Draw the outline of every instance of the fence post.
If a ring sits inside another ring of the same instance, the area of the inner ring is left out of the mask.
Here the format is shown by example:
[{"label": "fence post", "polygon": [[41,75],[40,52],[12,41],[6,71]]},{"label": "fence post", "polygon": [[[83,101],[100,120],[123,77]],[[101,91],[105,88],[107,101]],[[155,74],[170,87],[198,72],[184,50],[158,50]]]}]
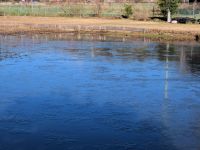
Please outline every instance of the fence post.
[{"label": "fence post", "polygon": [[5,8],[4,10],[4,17],[5,15]]},{"label": "fence post", "polygon": [[194,12],[194,1],[193,3],[193,19],[195,15]]},{"label": "fence post", "polygon": [[59,14],[60,10],[60,5],[62,4],[58,5],[57,6],[57,16],[61,15]]},{"label": "fence post", "polygon": [[45,15],[44,15],[46,18],[46,12],[47,6],[45,6]]},{"label": "fence post", "polygon": [[31,14],[33,14],[33,0],[31,0]]},{"label": "fence post", "polygon": [[18,16],[20,16],[20,6],[17,7]]},{"label": "fence post", "polygon": [[195,0],[193,3],[193,18],[197,17],[195,15],[195,6],[197,1]]},{"label": "fence post", "polygon": [[155,17],[155,9],[153,5],[153,17]]},{"label": "fence post", "polygon": [[8,12],[6,16],[10,13],[10,5],[8,5]]},{"label": "fence post", "polygon": [[101,13],[101,4],[100,0],[96,0],[96,7],[97,11],[96,9],[96,15],[99,17]]}]

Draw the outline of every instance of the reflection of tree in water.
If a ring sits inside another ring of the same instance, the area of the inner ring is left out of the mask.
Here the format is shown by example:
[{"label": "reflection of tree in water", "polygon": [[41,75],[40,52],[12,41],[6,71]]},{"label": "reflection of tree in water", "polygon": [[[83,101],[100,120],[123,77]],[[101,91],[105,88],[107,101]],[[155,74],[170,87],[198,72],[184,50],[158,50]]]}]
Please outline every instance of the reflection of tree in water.
[{"label": "reflection of tree in water", "polygon": [[168,51],[166,51],[167,47],[167,44],[159,44],[156,46],[156,50],[158,57],[159,60],[164,61],[166,60],[166,57],[168,57],[168,60],[171,61],[178,61],[180,62],[180,66],[181,70],[185,72],[189,71],[194,72],[200,71],[200,53],[199,48],[198,46],[190,45],[180,45],[182,44],[178,45],[170,44],[169,45]]},{"label": "reflection of tree in water", "polygon": [[182,45],[178,47],[177,46],[177,51],[179,51],[179,55],[180,67],[183,72],[188,72],[188,71],[193,73],[194,72],[199,72],[200,70],[200,53],[199,48],[198,46],[190,45]]},{"label": "reflection of tree in water", "polygon": [[6,35],[4,36],[0,36],[0,61],[10,58],[17,58],[23,56],[21,55],[25,56],[27,54],[23,54],[23,53],[31,52],[31,49],[35,47],[35,44],[41,44],[39,43],[44,42],[44,39],[40,39],[38,35],[30,36],[21,35],[15,36]]},{"label": "reflection of tree in water", "polygon": [[200,51],[198,47],[190,47],[192,48],[188,51],[186,51],[186,61],[189,67],[191,72],[200,72]]},{"label": "reflection of tree in water", "polygon": [[146,58],[150,56],[149,53],[148,49],[147,51],[147,46],[142,45],[144,46],[138,48],[124,49],[118,49],[116,50],[117,54],[117,56],[121,56],[124,57],[129,60],[134,59],[136,59],[140,61],[144,61]]},{"label": "reflection of tree in water", "polygon": [[94,57],[99,56],[103,56],[108,58],[111,57],[120,57],[118,58],[125,61],[132,60],[137,60],[142,61],[146,59],[146,58],[150,56],[150,52],[147,49],[149,48],[144,44],[145,45],[126,47],[126,44],[123,43],[123,46],[113,45],[111,46],[110,47],[108,43],[108,48],[105,47],[103,48],[96,47],[94,44],[94,47],[92,49],[92,54]]},{"label": "reflection of tree in water", "polygon": [[8,48],[9,46],[3,43],[2,39],[0,42],[0,61],[4,60],[4,59],[17,57],[18,54],[17,53],[13,51]]},{"label": "reflection of tree in water", "polygon": [[4,36],[0,36],[0,61],[4,60],[4,59],[17,57],[18,54],[15,52],[9,49],[11,48],[8,47],[13,46],[11,47],[16,47],[16,46],[18,42],[18,40],[11,43],[8,41],[11,39],[6,36],[2,37]]},{"label": "reflection of tree in water", "polygon": [[13,58],[17,56],[17,53],[7,50],[1,49],[0,47],[0,61],[1,61],[8,58]]},{"label": "reflection of tree in water", "polygon": [[93,51],[93,55],[98,56],[103,56],[112,57],[113,55],[111,49],[107,48],[93,48],[92,51]]},{"label": "reflection of tree in water", "polygon": [[[173,44],[157,43],[152,45],[153,41],[149,43],[138,39],[133,39],[115,38],[104,35],[96,34],[92,35],[86,34],[69,34],[48,34],[40,35],[18,36],[10,36],[0,37],[0,60],[8,58],[18,57],[20,54],[20,50],[16,50],[16,47],[20,47],[24,52],[28,46],[30,48],[36,46],[34,45],[50,41],[66,41],[66,44],[58,48],[65,50],[63,51],[69,53],[78,57],[81,56],[90,54],[92,57],[103,56],[107,60],[112,60],[112,57],[119,57],[119,59],[126,61],[132,60],[136,60],[143,61],[151,57],[156,58],[161,61],[165,61],[167,56],[169,61],[180,62],[180,67],[182,71],[187,72],[187,71],[196,72],[200,70],[200,55],[199,46],[195,44],[194,45],[190,44],[189,45],[183,44]],[[82,45],[77,45],[76,41],[80,41],[90,42],[86,45],[88,46]],[[166,52],[167,46],[168,44],[168,49]]]},{"label": "reflection of tree in water", "polygon": [[[167,56],[168,56],[168,60],[171,61],[177,61],[178,59],[176,48],[174,45],[172,45],[168,44],[170,46],[167,48],[167,44],[163,44],[158,44],[155,49],[156,49],[157,55],[159,60],[164,61],[165,61]],[[168,49],[167,52],[166,49]]]}]

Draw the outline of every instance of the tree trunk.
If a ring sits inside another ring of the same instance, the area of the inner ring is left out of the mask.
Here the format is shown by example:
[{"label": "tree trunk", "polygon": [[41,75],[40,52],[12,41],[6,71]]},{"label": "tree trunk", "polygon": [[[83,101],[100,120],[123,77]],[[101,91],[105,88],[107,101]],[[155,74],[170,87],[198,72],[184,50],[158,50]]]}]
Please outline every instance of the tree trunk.
[{"label": "tree trunk", "polygon": [[169,8],[168,7],[167,14],[167,22],[170,23],[171,23],[171,13]]}]

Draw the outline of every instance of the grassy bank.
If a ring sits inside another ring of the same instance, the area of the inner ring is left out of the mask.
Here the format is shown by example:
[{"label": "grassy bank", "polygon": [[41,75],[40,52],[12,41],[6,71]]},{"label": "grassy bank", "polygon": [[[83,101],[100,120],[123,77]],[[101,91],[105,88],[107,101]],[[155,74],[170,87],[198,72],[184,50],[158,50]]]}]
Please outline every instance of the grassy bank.
[{"label": "grassy bank", "polygon": [[155,22],[135,21],[123,19],[111,19],[91,18],[86,19],[74,18],[52,17],[24,17],[0,17],[0,34],[13,34],[36,33],[47,33],[58,32],[62,33],[67,32],[76,32],[85,33],[83,32],[92,33],[96,33],[96,32],[104,34],[120,35],[127,36],[144,36],[152,38],[157,38],[169,40],[194,40],[196,35],[200,35],[200,29],[199,25],[185,24],[170,24],[162,22]]}]

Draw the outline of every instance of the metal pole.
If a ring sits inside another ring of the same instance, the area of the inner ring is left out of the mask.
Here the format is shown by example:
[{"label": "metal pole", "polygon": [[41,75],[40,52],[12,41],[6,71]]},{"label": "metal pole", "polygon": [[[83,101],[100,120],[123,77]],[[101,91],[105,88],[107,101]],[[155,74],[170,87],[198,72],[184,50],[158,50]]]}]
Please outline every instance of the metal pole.
[{"label": "metal pole", "polygon": [[171,14],[170,7],[171,1],[169,0],[167,0],[167,22],[170,23],[171,23]]}]

